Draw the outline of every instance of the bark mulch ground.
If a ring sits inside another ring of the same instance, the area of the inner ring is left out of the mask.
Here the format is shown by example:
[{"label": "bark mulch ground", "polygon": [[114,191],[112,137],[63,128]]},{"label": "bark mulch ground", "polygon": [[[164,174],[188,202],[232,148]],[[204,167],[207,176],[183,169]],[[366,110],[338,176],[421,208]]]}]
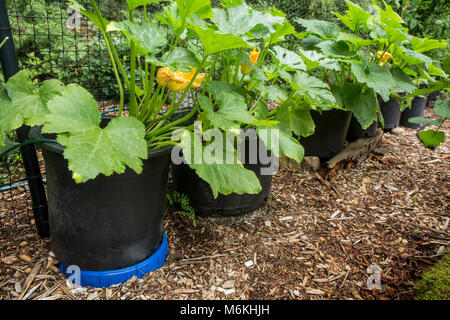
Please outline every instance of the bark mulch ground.
[{"label": "bark mulch ground", "polygon": [[[261,208],[247,215],[231,218],[197,218],[198,226],[194,228],[191,220],[172,210],[166,213],[164,228],[170,245],[166,266],[139,279],[134,278],[123,284],[106,289],[78,288],[68,287],[58,268],[58,262],[52,254],[50,240],[40,240],[36,233],[26,205],[17,217],[8,214],[10,206],[26,202],[19,198],[14,202],[0,201],[0,220],[2,224],[9,223],[10,227],[0,235],[0,299],[282,299],[410,299],[414,297],[415,283],[419,276],[441,256],[450,241],[449,221],[450,217],[450,141],[435,150],[425,149],[416,137],[416,130],[405,129],[397,134],[385,133],[380,147],[363,163],[338,170],[334,175],[318,177],[315,173],[281,170],[274,176],[270,200]],[[368,289],[367,282],[377,277],[376,268],[381,270],[381,289]],[[446,123],[445,128],[446,136],[450,137],[450,124]],[[16,190],[17,197],[21,196],[20,190]]]}]

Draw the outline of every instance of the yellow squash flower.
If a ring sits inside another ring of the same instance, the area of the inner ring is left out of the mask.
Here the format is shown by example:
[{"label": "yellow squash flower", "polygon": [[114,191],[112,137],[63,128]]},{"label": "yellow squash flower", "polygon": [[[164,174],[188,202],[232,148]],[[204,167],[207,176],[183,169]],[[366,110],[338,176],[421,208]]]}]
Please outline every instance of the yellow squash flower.
[{"label": "yellow squash flower", "polygon": [[[377,59],[381,59],[380,60],[379,65],[383,67],[386,62],[387,61],[393,57],[389,52],[384,52],[384,55],[383,52],[384,51],[378,51],[377,54]],[[388,63],[388,65],[392,66],[392,65]],[[383,57],[381,57],[382,53],[383,55]]]},{"label": "yellow squash flower", "polygon": [[[158,69],[157,78],[157,83],[163,86],[168,86],[169,90],[173,92],[177,92],[186,89],[188,85],[194,76],[197,70],[198,69],[194,68],[189,72],[186,73],[179,70],[175,72],[171,71],[168,67]],[[200,87],[202,82],[205,78],[205,73],[199,73],[193,82],[191,87],[196,88]]]},{"label": "yellow squash flower", "polygon": [[[256,50],[256,48],[252,50],[253,51],[249,54],[250,62],[253,64],[251,65],[255,65],[259,57],[260,53],[260,52]],[[241,70],[242,74],[246,75],[250,73],[251,71],[251,69],[246,63],[242,62],[241,65]]]}]

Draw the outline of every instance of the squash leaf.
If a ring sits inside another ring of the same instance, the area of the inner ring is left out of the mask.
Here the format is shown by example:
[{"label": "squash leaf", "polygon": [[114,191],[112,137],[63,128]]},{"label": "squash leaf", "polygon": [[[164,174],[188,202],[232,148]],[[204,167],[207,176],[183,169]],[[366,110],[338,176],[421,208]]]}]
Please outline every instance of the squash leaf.
[{"label": "squash leaf", "polygon": [[[191,168],[195,170],[198,176],[209,184],[215,198],[221,193],[225,195],[232,193],[243,194],[245,193],[256,194],[261,191],[261,184],[253,171],[245,169],[241,162],[237,160],[237,154],[235,148],[224,138],[223,151],[221,155],[215,154],[213,148],[210,155],[213,159],[220,158],[224,161],[205,161],[204,157],[207,146],[201,143],[196,143],[194,139],[203,139],[196,133],[182,130],[181,134],[178,134],[179,142],[178,146],[182,149],[188,164]],[[203,155],[201,161],[194,161],[199,154]],[[233,163],[228,163],[225,159],[234,159]]]},{"label": "squash leaf", "polygon": [[100,128],[100,114],[95,100],[88,91],[76,84],[67,86],[61,94],[48,102],[49,113],[42,131],[46,133],[59,133],[57,141],[65,147],[64,156],[68,161],[70,169],[73,173],[73,178],[78,184],[93,179],[101,173],[108,176],[114,173],[123,173],[127,165],[137,173],[142,172],[142,159],[147,159],[147,144],[144,138],[145,134],[144,124],[132,117],[123,117],[112,119],[104,129]]},{"label": "squash leaf", "polygon": [[5,132],[9,132],[20,127],[24,124],[31,126],[38,125],[42,125],[45,121],[45,115],[48,113],[47,102],[54,97],[58,95],[63,91],[64,86],[59,80],[47,80],[43,82],[39,89],[35,88],[33,83],[27,70],[22,70],[8,80],[4,88],[0,88],[0,146],[2,145],[5,137]]}]

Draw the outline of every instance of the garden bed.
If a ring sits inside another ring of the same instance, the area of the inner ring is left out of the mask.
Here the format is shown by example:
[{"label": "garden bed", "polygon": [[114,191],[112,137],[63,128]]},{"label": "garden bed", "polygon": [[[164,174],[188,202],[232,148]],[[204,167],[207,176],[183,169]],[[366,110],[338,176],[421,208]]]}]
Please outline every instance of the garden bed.
[{"label": "garden bed", "polygon": [[[166,266],[139,279],[133,278],[124,284],[106,289],[68,288],[50,251],[50,241],[39,239],[28,215],[28,210],[24,207],[22,217],[8,217],[3,202],[0,211],[5,219],[21,220],[20,229],[14,230],[1,240],[0,285],[0,299],[287,299],[410,299],[414,297],[416,281],[442,254],[450,241],[449,221],[450,145],[448,141],[435,150],[425,149],[417,138],[416,130],[406,129],[398,134],[385,133],[379,147],[363,162],[355,166],[349,165],[327,176],[315,173],[283,169],[274,176],[270,201],[253,213],[235,218],[197,218],[197,228],[193,227],[191,220],[173,211],[166,211],[164,229],[169,241],[169,253]],[[382,268],[381,291],[367,289],[366,282],[369,276],[367,269],[372,263]],[[450,123],[443,124],[446,135],[450,135]],[[425,115],[430,116],[432,111],[428,108]]]}]

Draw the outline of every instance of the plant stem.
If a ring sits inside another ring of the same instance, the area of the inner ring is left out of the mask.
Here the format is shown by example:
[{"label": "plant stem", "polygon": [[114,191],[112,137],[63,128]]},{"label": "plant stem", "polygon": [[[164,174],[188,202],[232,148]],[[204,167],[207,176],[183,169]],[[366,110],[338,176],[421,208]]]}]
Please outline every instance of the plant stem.
[{"label": "plant stem", "polygon": [[[136,49],[134,41],[130,41],[130,85],[129,89],[130,95],[130,115],[134,117],[137,117],[138,113],[137,107],[137,103],[135,89],[136,91]],[[132,22],[134,21],[133,17],[133,13],[131,9],[129,12],[130,20]]]}]

